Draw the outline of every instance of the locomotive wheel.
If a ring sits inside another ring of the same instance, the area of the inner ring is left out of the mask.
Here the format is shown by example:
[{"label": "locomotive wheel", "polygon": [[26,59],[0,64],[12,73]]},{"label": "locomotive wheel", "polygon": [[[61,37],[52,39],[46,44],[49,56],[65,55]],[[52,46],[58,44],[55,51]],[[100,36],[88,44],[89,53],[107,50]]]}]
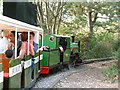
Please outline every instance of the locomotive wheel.
[{"label": "locomotive wheel", "polygon": [[64,68],[68,70],[71,70],[71,66],[69,62],[68,64],[65,64]]},{"label": "locomotive wheel", "polygon": [[76,60],[72,60],[71,62],[70,60],[69,67],[70,68],[75,67],[76,63]]},{"label": "locomotive wheel", "polygon": [[74,67],[76,63],[76,55],[75,54],[71,54],[69,65],[70,68]]},{"label": "locomotive wheel", "polygon": [[63,62],[60,62],[59,67],[60,71],[64,71],[63,68],[64,70]]},{"label": "locomotive wheel", "polygon": [[69,63],[67,66],[68,71],[69,70],[73,69],[72,68],[72,67]]},{"label": "locomotive wheel", "polygon": [[82,63],[82,59],[80,59],[80,57],[78,53],[76,53],[75,60],[76,60],[76,64],[81,63]]}]

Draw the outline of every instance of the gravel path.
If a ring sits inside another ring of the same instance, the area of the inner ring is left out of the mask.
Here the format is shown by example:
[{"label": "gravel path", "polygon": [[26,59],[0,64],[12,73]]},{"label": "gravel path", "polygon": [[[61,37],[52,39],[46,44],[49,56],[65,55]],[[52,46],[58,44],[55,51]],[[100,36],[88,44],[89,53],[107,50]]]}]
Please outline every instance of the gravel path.
[{"label": "gravel path", "polygon": [[118,82],[113,83],[112,84],[110,80],[105,77],[102,73],[102,71],[106,69],[113,61],[105,61],[107,62],[102,62],[90,64],[85,65],[85,68],[80,70],[79,72],[71,74],[71,75],[59,81],[54,87],[55,88],[118,88]]},{"label": "gravel path", "polygon": [[[53,88],[54,86],[54,84],[55,86],[57,82],[60,82],[58,81],[64,78],[73,73],[79,72],[79,70],[77,70],[73,68],[73,69],[65,71],[66,72],[59,72],[49,76],[49,75],[46,77],[40,78],[35,85],[31,90],[33,89],[34,90],[34,88]],[[81,67],[84,68],[84,66]]]},{"label": "gravel path", "polygon": [[98,62],[96,63],[83,65],[71,70],[67,70],[66,72],[59,72],[56,74],[54,74],[39,80],[38,81],[33,88],[33,89],[36,88],[118,88],[118,84],[117,82],[115,83],[111,83],[111,81],[107,79],[106,78],[101,72],[105,69],[111,64],[108,64],[114,62],[112,61],[106,61],[104,62]]}]

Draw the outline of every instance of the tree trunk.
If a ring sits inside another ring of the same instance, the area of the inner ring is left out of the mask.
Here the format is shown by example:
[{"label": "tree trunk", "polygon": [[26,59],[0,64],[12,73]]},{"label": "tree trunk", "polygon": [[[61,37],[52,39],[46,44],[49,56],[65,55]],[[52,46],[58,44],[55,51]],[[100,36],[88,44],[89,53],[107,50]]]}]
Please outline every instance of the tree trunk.
[{"label": "tree trunk", "polygon": [[54,17],[54,21],[52,30],[52,34],[55,34],[56,25],[57,17]]},{"label": "tree trunk", "polygon": [[50,32],[48,33],[52,33],[50,31],[49,25],[50,27],[49,22],[50,24],[49,20],[50,22],[49,17],[49,12],[48,8],[49,2],[45,2],[46,8],[45,7],[46,13],[46,24],[47,30]]},{"label": "tree trunk", "polygon": [[57,19],[59,15],[60,10],[59,12],[61,4],[61,2],[58,2],[58,5],[56,10],[56,14],[54,16],[54,21],[52,31],[53,34],[56,34],[56,29],[57,23]]},{"label": "tree trunk", "polygon": [[59,30],[61,22],[62,14],[63,8],[60,13],[58,24],[57,31],[56,29],[56,34],[59,34]]},{"label": "tree trunk", "polygon": [[92,11],[88,12],[88,31],[89,29],[88,38],[87,36],[85,43],[86,41],[85,48],[85,55],[88,56],[89,56],[90,45],[90,41],[92,37],[93,33],[92,18],[92,12],[90,12]]},{"label": "tree trunk", "polygon": [[89,41],[92,37],[93,33],[93,29],[92,18],[92,12],[88,12],[88,24],[89,36],[88,35]]},{"label": "tree trunk", "polygon": [[46,29],[46,26],[44,20],[44,19],[43,15],[44,17],[43,13],[42,4],[43,6],[42,2],[38,2],[37,4],[38,8],[38,13],[39,11],[38,15],[40,19],[40,24],[43,24],[40,26],[44,29]]},{"label": "tree trunk", "polygon": [[90,45],[93,34],[93,26],[95,23],[96,22],[98,13],[95,13],[94,20],[92,22],[92,11],[89,11],[88,14],[88,29],[89,31],[88,36],[86,40],[85,51],[85,55],[89,56]]}]

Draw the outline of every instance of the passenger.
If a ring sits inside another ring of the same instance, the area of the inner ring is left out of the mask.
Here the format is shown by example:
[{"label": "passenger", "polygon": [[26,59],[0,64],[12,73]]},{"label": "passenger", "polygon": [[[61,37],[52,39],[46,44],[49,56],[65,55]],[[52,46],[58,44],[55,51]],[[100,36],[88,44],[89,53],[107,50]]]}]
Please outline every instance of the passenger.
[{"label": "passenger", "polygon": [[[26,55],[30,55],[29,54],[33,56],[34,56],[34,54],[33,45],[30,43],[28,44],[27,40],[28,42],[28,33],[27,32],[23,32],[21,35],[22,44],[20,54],[18,57],[19,58],[24,59],[25,54]],[[24,69],[24,62],[22,62],[21,66],[22,64],[22,70],[21,77],[25,76],[24,75],[23,71]],[[32,61],[32,74],[34,71],[34,61]],[[34,78],[33,75],[33,73],[31,77]],[[28,48],[29,48],[29,52],[28,53]],[[29,47],[27,46],[29,45]]]},{"label": "passenger", "polygon": [[34,36],[35,36],[34,32],[30,32],[30,42],[33,46],[34,52],[36,53],[38,49],[38,44],[34,42]]},{"label": "passenger", "polygon": [[29,55],[29,54],[33,56],[34,56],[34,53],[33,46],[30,42],[29,45],[29,53],[28,50],[28,44],[27,39],[28,41],[28,36],[27,32],[23,32],[21,35],[22,47],[21,45],[20,56],[19,54],[18,58],[24,58],[25,55]]},{"label": "passenger", "polygon": [[8,36],[7,34],[2,32],[3,33],[2,37],[4,37],[0,39],[0,45],[1,43],[0,48],[0,53],[5,53],[6,49],[6,45],[9,43]]},{"label": "passenger", "polygon": [[[11,31],[11,32],[8,36],[10,40],[10,43],[7,44],[6,50],[12,50],[13,52],[12,60],[13,59],[15,59],[15,31]],[[22,43],[22,42],[18,40],[19,38],[18,32],[17,34],[17,56],[19,56],[20,51]]]},{"label": "passenger", "polygon": [[[38,49],[38,44],[34,42],[34,36],[35,36],[34,32],[30,32],[30,42],[33,46],[34,53],[36,53]],[[34,68],[35,70],[34,61],[34,55],[32,58],[32,66],[31,64],[32,70],[31,69],[32,73],[31,78],[34,79]]]}]

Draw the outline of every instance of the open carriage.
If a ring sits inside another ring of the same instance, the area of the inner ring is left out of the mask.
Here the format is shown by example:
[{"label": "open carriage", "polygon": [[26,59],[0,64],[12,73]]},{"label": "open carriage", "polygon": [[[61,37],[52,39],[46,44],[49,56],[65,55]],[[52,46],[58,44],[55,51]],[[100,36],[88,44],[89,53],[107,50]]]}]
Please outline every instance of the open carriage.
[{"label": "open carriage", "polygon": [[[12,59],[5,56],[8,56],[4,53],[6,52],[1,52],[0,55],[0,89],[13,88],[25,88],[31,86],[32,82],[34,82],[39,75],[40,69],[40,64],[42,59],[42,55],[40,54],[40,50],[38,49],[37,53],[35,53],[34,58],[34,62],[32,62],[32,59],[30,55],[25,56],[24,59],[25,60],[17,58],[17,35],[18,35],[17,33],[21,34],[23,32],[27,32],[28,34],[28,42],[29,44],[30,34],[31,31],[35,33],[35,37],[34,41],[38,44],[38,48],[40,48],[42,45],[43,47],[43,38],[41,38],[43,35],[43,29],[41,28],[36,27],[19,21],[17,20],[12,19],[5,16],[0,16],[0,30],[2,30],[3,34],[5,31],[7,35],[10,31],[15,31],[15,59]],[[39,39],[42,39],[41,41],[42,41],[40,44]],[[29,49],[28,47],[28,51],[29,53]],[[0,43],[1,45],[3,44],[1,43]]]}]

